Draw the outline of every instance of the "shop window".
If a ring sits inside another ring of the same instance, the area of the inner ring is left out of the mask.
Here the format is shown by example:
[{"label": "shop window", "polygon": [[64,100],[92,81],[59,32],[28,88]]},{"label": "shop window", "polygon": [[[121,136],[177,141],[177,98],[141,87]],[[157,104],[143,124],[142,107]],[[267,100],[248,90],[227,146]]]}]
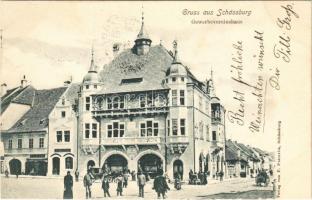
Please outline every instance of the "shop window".
[{"label": "shop window", "polygon": [[62,131],[58,131],[56,132],[57,142],[62,142]]},{"label": "shop window", "polygon": [[64,131],[64,141],[66,142],[70,142],[70,131]]},{"label": "shop window", "polygon": [[185,119],[180,119],[180,129],[181,135],[185,135]]},{"label": "shop window", "polygon": [[65,160],[65,168],[68,169],[73,169],[73,158],[71,157],[66,157]]}]

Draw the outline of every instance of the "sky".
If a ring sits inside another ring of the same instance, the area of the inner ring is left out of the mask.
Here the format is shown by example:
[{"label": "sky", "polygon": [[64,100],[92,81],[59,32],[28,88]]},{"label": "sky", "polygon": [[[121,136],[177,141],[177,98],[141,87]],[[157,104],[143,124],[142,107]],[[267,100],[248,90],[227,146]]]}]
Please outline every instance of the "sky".
[{"label": "sky", "polygon": [[[3,47],[1,51],[1,83],[6,83],[9,89],[18,85],[24,74],[32,85],[39,89],[63,86],[63,82],[72,77],[73,82],[81,82],[89,67],[92,45],[94,49],[95,62],[99,70],[113,58],[112,47],[115,42],[120,42],[127,47],[132,46],[141,25],[142,4],[144,12],[145,24],[153,45],[161,44],[171,51],[173,40],[178,39],[179,56],[183,63],[188,66],[198,79],[203,81],[210,78],[210,71],[213,70],[216,92],[227,111],[237,110],[239,105],[233,98],[233,90],[240,89],[238,85],[233,82],[231,71],[232,58],[236,52],[231,45],[239,41],[243,41],[244,47],[244,76],[247,80],[255,81],[256,62],[252,58],[257,49],[253,38],[254,30],[269,30],[264,33],[274,39],[273,32],[279,30],[272,17],[278,5],[269,7],[262,3],[253,3],[245,2],[239,8],[230,2],[195,2],[191,3],[183,2],[135,2],[130,4],[126,2],[5,2],[0,4],[0,10],[3,14],[0,21],[3,32]],[[266,100],[265,132],[252,133],[248,130],[248,126],[242,126],[226,121],[226,137],[271,151],[275,150],[276,142],[276,116],[278,112],[278,104],[282,97],[275,97],[274,90],[268,90]],[[211,10],[215,12],[220,9],[252,10],[251,16],[235,16],[231,18],[243,20],[243,24],[237,25],[223,25],[217,24],[195,25],[190,23],[192,19],[231,19],[228,17],[183,15],[183,10]],[[246,114],[251,115],[247,110],[255,110],[257,103],[254,99],[246,102]],[[265,66],[271,58],[269,55],[265,61]],[[304,42],[298,39],[298,46]],[[304,32],[301,38],[306,36]]]}]

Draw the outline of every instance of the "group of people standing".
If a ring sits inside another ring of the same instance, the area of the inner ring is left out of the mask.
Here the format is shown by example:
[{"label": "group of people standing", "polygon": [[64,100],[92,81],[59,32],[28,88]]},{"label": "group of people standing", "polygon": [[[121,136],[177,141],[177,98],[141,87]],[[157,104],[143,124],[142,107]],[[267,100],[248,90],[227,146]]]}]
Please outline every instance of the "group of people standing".
[{"label": "group of people standing", "polygon": [[[165,177],[162,170],[161,170],[155,178],[153,184],[153,189],[157,193],[157,197],[165,199],[166,197],[166,192],[170,189],[168,185]],[[73,178],[68,170],[66,177],[65,175],[64,180],[64,190],[63,199],[73,199]],[[114,179],[117,185],[116,192],[117,190],[117,196],[123,196],[123,188],[127,188],[128,184],[128,180],[129,174],[127,173],[123,173]],[[83,179],[83,183],[86,191],[86,199],[92,198],[91,186],[95,180],[90,169],[86,174]],[[145,174],[140,171],[137,175],[137,183],[139,190],[139,197],[144,198],[144,188],[147,182],[147,178]],[[102,182],[101,187],[104,193],[104,197],[111,197],[110,190],[110,182],[108,174],[104,174],[102,178]],[[76,182],[78,181],[79,173],[75,173]]]}]

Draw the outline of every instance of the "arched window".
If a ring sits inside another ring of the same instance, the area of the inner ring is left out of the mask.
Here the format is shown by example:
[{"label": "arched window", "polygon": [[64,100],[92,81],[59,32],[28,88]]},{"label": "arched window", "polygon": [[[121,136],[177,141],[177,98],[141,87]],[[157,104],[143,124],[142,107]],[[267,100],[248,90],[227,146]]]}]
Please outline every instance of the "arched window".
[{"label": "arched window", "polygon": [[73,158],[71,157],[66,157],[65,160],[65,169],[73,169]]}]

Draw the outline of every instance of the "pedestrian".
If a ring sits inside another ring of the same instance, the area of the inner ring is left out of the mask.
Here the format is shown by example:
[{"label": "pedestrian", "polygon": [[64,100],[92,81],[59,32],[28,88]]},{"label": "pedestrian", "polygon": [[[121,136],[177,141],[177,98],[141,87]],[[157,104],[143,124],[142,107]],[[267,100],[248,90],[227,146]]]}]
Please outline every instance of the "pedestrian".
[{"label": "pedestrian", "polygon": [[157,193],[157,197],[160,198],[162,196],[163,199],[165,199],[165,193],[168,192],[166,191],[171,189],[169,188],[165,178],[163,175],[163,171],[161,169],[159,173],[159,174],[154,180],[154,184],[153,188],[156,192]]},{"label": "pedestrian", "polygon": [[9,173],[7,169],[5,171],[5,177],[8,178],[9,177]]},{"label": "pedestrian", "polygon": [[134,169],[131,173],[132,179],[132,181],[136,181],[136,174]]},{"label": "pedestrian", "polygon": [[64,178],[64,188],[63,199],[73,199],[73,193],[72,189],[73,185],[73,178],[70,173],[70,171],[68,171],[66,176]]},{"label": "pedestrian", "polygon": [[77,168],[75,171],[75,179],[77,183],[79,180],[79,172]]},{"label": "pedestrian", "polygon": [[204,172],[204,173],[203,177],[204,175],[203,179],[204,177],[204,183],[202,184],[207,185],[208,182],[207,177],[208,176],[207,173],[208,172]]},{"label": "pedestrian", "polygon": [[110,197],[109,188],[109,182],[107,176],[104,176],[102,183],[102,188],[104,192],[104,196],[105,198],[107,194],[109,198]]},{"label": "pedestrian", "polygon": [[123,188],[123,175],[120,175],[117,179],[117,196],[122,196]]},{"label": "pedestrian", "polygon": [[222,170],[219,174],[220,178],[220,181],[223,181],[223,178],[224,174]]},{"label": "pedestrian", "polygon": [[123,187],[126,188],[127,188],[128,182],[128,175],[129,177],[128,172],[126,172],[125,174],[124,172],[123,179]]},{"label": "pedestrian", "polygon": [[90,170],[89,169],[86,175],[85,175],[83,180],[84,186],[86,189],[86,199],[91,198],[91,193],[92,177],[93,177]]},{"label": "pedestrian", "polygon": [[144,197],[144,187],[146,183],[146,178],[144,174],[140,171],[139,172],[137,183],[139,187],[139,197],[145,198]]}]

